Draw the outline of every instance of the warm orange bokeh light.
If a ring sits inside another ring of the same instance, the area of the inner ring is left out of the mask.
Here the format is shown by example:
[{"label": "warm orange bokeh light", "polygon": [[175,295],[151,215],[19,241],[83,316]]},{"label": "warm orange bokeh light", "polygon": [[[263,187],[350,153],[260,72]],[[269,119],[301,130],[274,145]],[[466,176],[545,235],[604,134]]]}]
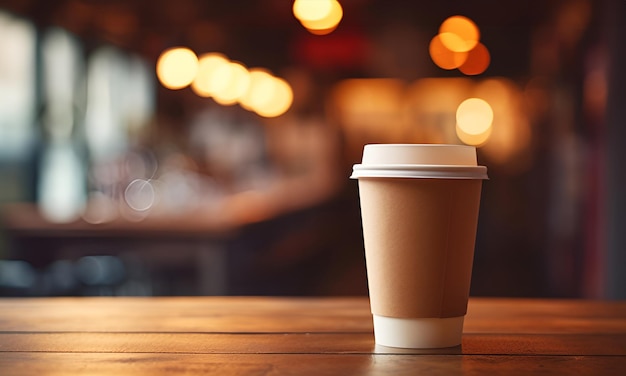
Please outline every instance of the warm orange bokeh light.
[{"label": "warm orange bokeh light", "polygon": [[464,64],[467,59],[468,53],[466,52],[455,52],[447,48],[443,43],[440,35],[436,35],[431,41],[429,47],[429,53],[434,63],[442,69],[450,70],[455,69]]},{"label": "warm orange bokeh light", "polygon": [[157,61],[156,70],[157,76],[159,80],[166,88],[173,89],[181,89],[189,85],[195,77],[198,69],[198,59],[194,52],[187,48],[178,47],[166,50],[159,57]]},{"label": "warm orange bokeh light", "polygon": [[402,100],[404,96],[405,85],[401,80],[395,79],[348,79],[341,82],[335,89],[335,100],[349,119],[345,118],[341,120],[348,123],[363,122],[367,119],[389,117],[399,113],[401,109]]},{"label": "warm orange bokeh light", "polygon": [[257,108],[262,108],[270,99],[273,95],[273,77],[270,73],[263,69],[258,68],[254,68],[249,71],[250,82],[247,89],[240,99],[240,103],[242,107],[250,111],[256,111]]},{"label": "warm orange bokeh light", "polygon": [[494,113],[492,108],[485,100],[478,98],[469,98],[462,102],[458,107],[456,113],[456,125],[455,129],[457,137],[466,144],[476,146],[480,146],[486,143],[492,134]]},{"label": "warm orange bokeh light", "polygon": [[489,139],[492,133],[493,127],[489,127],[485,132],[478,134],[473,134],[467,133],[457,124],[455,128],[457,137],[464,143],[468,145],[477,146],[481,146],[485,144]]},{"label": "warm orange bokeh light", "polygon": [[315,20],[300,19],[301,24],[310,32],[317,35],[322,35],[327,34],[331,32],[336,29],[343,16],[343,10],[341,6],[338,1],[332,0],[330,3],[331,7],[329,13],[325,17]]},{"label": "warm orange bokeh light", "polygon": [[462,16],[452,16],[445,20],[441,25],[439,30],[442,40],[442,42],[449,50],[457,52],[467,52],[473,49],[477,44],[480,38],[480,33],[478,28],[473,21],[466,17]]},{"label": "warm orange bokeh light", "polygon": [[217,103],[224,106],[239,103],[244,109],[255,112],[259,115],[265,117],[274,117],[282,115],[291,107],[293,100],[293,92],[291,86],[283,79],[274,76],[265,70],[260,68],[248,70],[243,64],[229,60],[226,56],[216,52],[203,54],[198,58],[194,52],[187,48],[180,47],[168,50],[162,53],[157,62],[157,74],[159,79],[165,87],[172,89],[180,89],[190,85],[194,93],[205,98],[211,97]]},{"label": "warm orange bokeh light", "polygon": [[214,89],[215,73],[221,65],[228,63],[228,59],[224,55],[217,53],[208,53],[200,56],[198,64],[198,71],[191,85],[192,90],[198,95],[204,97],[209,97],[214,95]]},{"label": "warm orange bokeh light", "polygon": [[303,26],[312,34],[317,35],[325,35],[329,34],[335,30],[337,28],[338,24],[336,24],[332,27],[321,29],[308,28],[303,22]]},{"label": "warm orange bokeh light", "polygon": [[334,87],[331,97],[332,106],[329,111],[350,138],[375,140],[379,142],[395,143],[407,141],[406,132],[409,125],[409,118],[404,110],[404,104],[407,97],[405,81],[399,79],[367,78],[343,80]]},{"label": "warm orange bokeh light", "polygon": [[494,114],[492,108],[485,100],[478,98],[469,98],[462,102],[458,107],[456,113],[457,126],[465,133],[472,135],[479,135],[485,133],[492,126]]},{"label": "warm orange bokeh light", "polygon": [[213,97],[216,102],[222,105],[231,105],[236,103],[247,91],[250,81],[249,73],[246,67],[239,63],[235,62],[229,62],[231,63],[221,65],[217,70],[216,74],[220,79]]},{"label": "warm orange bokeh light", "polygon": [[493,131],[488,140],[482,148],[484,155],[493,164],[510,163],[519,166],[515,168],[524,168],[524,160],[530,147],[532,136],[532,130],[530,126],[528,109],[523,92],[516,83],[508,79],[498,78],[494,78],[480,81],[474,89],[473,95],[488,101],[494,112]]},{"label": "warm orange bokeh light", "polygon": [[337,0],[295,0],[292,7],[293,13],[296,18],[301,21],[316,21],[321,20],[327,17],[331,12],[333,5],[331,4]]},{"label": "warm orange bokeh light", "polygon": [[490,54],[487,48],[482,43],[478,43],[472,50],[468,52],[467,60],[460,66],[459,65],[459,70],[463,73],[467,75],[477,75],[483,73],[488,67],[490,63]]},{"label": "warm orange bokeh light", "polygon": [[293,101],[293,92],[290,85],[284,80],[280,78],[274,77],[273,88],[273,94],[270,101],[263,107],[255,110],[257,114],[264,117],[276,117],[282,115],[290,108]]}]

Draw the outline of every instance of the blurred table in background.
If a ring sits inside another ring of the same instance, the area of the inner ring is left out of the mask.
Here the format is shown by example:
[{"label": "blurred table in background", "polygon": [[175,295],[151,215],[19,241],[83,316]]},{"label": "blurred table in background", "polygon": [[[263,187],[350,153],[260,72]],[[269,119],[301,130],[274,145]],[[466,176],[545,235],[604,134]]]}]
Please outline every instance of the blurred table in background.
[{"label": "blurred table in background", "polygon": [[230,375],[413,375],[422,373],[430,375],[520,375],[531,374],[554,375],[622,375],[626,367],[626,302],[477,298],[470,298],[462,346],[442,349],[418,350],[390,348],[375,345],[368,301],[365,297],[343,298],[213,297],[101,298],[0,298],[0,368],[3,376],[52,374],[151,375],[181,373],[189,375],[209,374]]},{"label": "blurred table in background", "polygon": [[[98,266],[99,261],[108,261],[103,256],[121,257],[128,268],[139,263],[138,267],[172,271],[170,286],[150,286],[146,294],[224,295],[227,291],[227,244],[242,227],[255,221],[228,211],[219,215],[208,212],[204,215],[200,211],[191,215],[167,216],[149,216],[135,220],[120,216],[102,223],[90,223],[81,218],[68,223],[54,223],[43,217],[34,204],[19,203],[2,206],[2,229],[5,233],[9,246],[7,258],[21,260],[41,269],[60,261],[76,260],[91,256],[97,267],[107,269],[106,263]],[[178,277],[182,281],[193,277],[194,281],[185,280],[186,287],[176,287]],[[51,295],[67,295],[65,291],[51,291]],[[103,295],[118,295],[109,291]],[[131,272],[143,274],[144,270]],[[138,293],[130,291],[130,296]],[[259,220],[265,218],[259,214]],[[101,295],[96,291],[93,295]]]},{"label": "blurred table in background", "polygon": [[[19,267],[7,266],[13,271],[30,268],[35,270],[37,287],[4,288],[0,277],[0,296],[31,296],[154,295],[158,296],[195,295],[365,295],[367,291],[358,205],[352,208],[352,200],[346,204],[343,199],[323,201],[309,207],[296,208],[252,194],[242,194],[225,201],[219,206],[211,208],[197,207],[191,212],[172,214],[152,213],[138,220],[119,216],[101,223],[90,223],[81,218],[68,223],[54,223],[43,217],[35,205],[19,203],[7,204],[0,208],[0,232],[5,237],[8,252],[0,256],[0,271],[3,263],[22,263]],[[86,276],[87,281],[72,281],[76,277]],[[120,279],[118,269],[124,269],[124,276]]]}]

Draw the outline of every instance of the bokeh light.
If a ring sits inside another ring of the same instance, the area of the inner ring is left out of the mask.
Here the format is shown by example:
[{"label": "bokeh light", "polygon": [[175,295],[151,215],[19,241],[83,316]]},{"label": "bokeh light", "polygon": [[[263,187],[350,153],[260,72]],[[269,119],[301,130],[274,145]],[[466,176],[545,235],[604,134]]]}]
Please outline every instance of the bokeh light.
[{"label": "bokeh light", "polygon": [[172,90],[181,89],[189,85],[195,78],[198,68],[198,58],[194,52],[187,48],[179,47],[165,50],[159,57],[157,61],[156,70],[157,76],[162,85]]},{"label": "bokeh light", "polygon": [[467,52],[473,49],[479,41],[480,37],[480,33],[478,28],[473,21],[466,17],[457,15],[450,17],[443,22],[440,27],[439,32],[442,42],[447,49],[457,52]]},{"label": "bokeh light", "polygon": [[483,99],[489,103],[495,114],[500,112],[504,118],[510,118],[514,115],[511,107],[516,100],[515,98],[519,96],[519,89],[515,83],[508,79],[500,78],[489,78],[476,83],[473,96]]},{"label": "bokeh light", "polygon": [[249,71],[249,85],[247,90],[240,99],[240,103],[242,107],[250,111],[254,111],[259,115],[265,117],[275,117],[283,114],[289,109],[293,101],[293,93],[291,87],[285,80],[275,77],[265,70],[258,68],[254,68]]},{"label": "bokeh light", "polygon": [[[336,85],[331,94],[332,105],[328,109],[330,114],[350,139],[366,140],[387,143],[407,142],[407,130],[421,129],[421,119],[415,123],[409,112],[404,110],[408,96],[406,82],[400,79],[380,78],[345,79]],[[414,126],[419,122],[419,127]]]},{"label": "bokeh light", "polygon": [[450,70],[458,68],[464,75],[477,75],[483,73],[488,68],[491,59],[490,54],[486,46],[480,42],[480,31],[474,22],[470,18],[458,15],[447,18],[440,26],[439,32],[431,41],[429,47],[429,51],[431,58],[436,65],[443,69]]},{"label": "bokeh light", "polygon": [[154,204],[156,195],[155,190],[152,184],[149,180],[139,179],[135,179],[125,188],[124,197],[125,201],[130,208],[136,211],[141,212],[149,210]]},{"label": "bokeh light", "polygon": [[274,88],[273,85],[273,76],[266,70],[259,68],[254,68],[249,70],[249,76],[250,80],[248,88],[244,94],[240,99],[240,103],[242,107],[250,111],[253,111],[264,106],[267,101],[272,97]]},{"label": "bokeh light", "polygon": [[[229,60],[225,55],[215,52],[206,53],[197,57],[194,52],[186,48],[176,48],[165,51],[160,57],[157,64],[157,73],[164,86],[173,89],[179,89],[189,85],[194,93],[205,98],[211,98],[217,103],[224,106],[239,103],[244,109],[254,112],[263,117],[275,117],[283,114],[291,107],[293,100],[293,92],[291,86],[284,80],[274,76],[264,69],[256,68],[250,70],[242,63]],[[138,208],[130,202],[127,202],[134,211],[146,210]],[[145,189],[149,189],[150,182],[145,182]]]},{"label": "bokeh light", "polygon": [[488,131],[493,122],[493,111],[490,105],[485,100],[478,98],[469,98],[462,102],[457,108],[456,115],[457,127],[464,133],[470,135],[480,135]]},{"label": "bokeh light", "polygon": [[482,74],[488,67],[490,63],[490,55],[488,49],[482,43],[478,43],[472,50],[468,52],[467,58],[465,62],[460,66],[458,68],[461,72],[467,75],[475,75]]},{"label": "bokeh light", "polygon": [[457,124],[455,128],[457,137],[464,143],[468,145],[477,146],[481,146],[485,144],[489,139],[492,133],[493,127],[494,126],[490,126],[485,132],[478,134],[471,134],[466,132]]},{"label": "bokeh light", "polygon": [[231,105],[236,103],[246,92],[248,88],[250,80],[249,73],[246,67],[239,63],[235,62],[230,62],[230,63],[219,66],[215,73],[216,77],[216,90],[213,97],[216,102],[222,105]]},{"label": "bokeh light", "polygon": [[204,97],[210,97],[214,94],[215,86],[216,72],[220,66],[229,62],[227,58],[223,55],[218,53],[206,53],[199,57],[197,73],[191,85],[192,90],[198,95]]},{"label": "bokeh light", "polygon": [[292,8],[294,16],[301,21],[317,21],[325,18],[332,12],[333,4],[337,0],[295,0]]},{"label": "bokeh light", "polygon": [[450,70],[458,68],[466,62],[468,56],[468,52],[456,52],[449,49],[444,45],[442,40],[441,35],[436,35],[431,41],[429,47],[429,53],[434,63],[442,69]]},{"label": "bokeh light", "polygon": [[324,35],[329,33],[335,30],[340,22],[343,16],[343,10],[341,6],[338,1],[334,0],[330,1],[331,9],[325,17],[318,19],[314,20],[304,19],[300,19],[301,24],[310,32],[317,35]]},{"label": "bokeh light", "polygon": [[532,131],[529,121],[528,105],[522,92],[516,83],[509,79],[499,78],[493,78],[479,82],[474,89],[474,96],[482,98],[490,104],[494,112],[493,131],[489,137],[489,141],[482,147],[483,155],[494,165],[508,164],[516,172],[528,167],[529,151],[531,147]]},{"label": "bokeh light", "polygon": [[256,108],[255,111],[258,115],[265,117],[276,117],[285,113],[290,107],[293,101],[293,92],[290,85],[283,79],[276,77],[272,77],[271,83],[272,87],[270,90],[271,94],[268,98],[267,102],[263,104],[263,106]]}]

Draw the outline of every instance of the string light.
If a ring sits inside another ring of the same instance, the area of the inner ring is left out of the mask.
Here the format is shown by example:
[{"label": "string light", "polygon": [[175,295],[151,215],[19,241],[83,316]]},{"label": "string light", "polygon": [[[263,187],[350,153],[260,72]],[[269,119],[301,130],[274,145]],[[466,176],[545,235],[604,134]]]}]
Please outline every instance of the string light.
[{"label": "string light", "polygon": [[249,73],[246,67],[239,63],[235,62],[229,62],[231,63],[221,65],[217,70],[215,76],[222,79],[217,80],[217,86],[214,95],[214,100],[221,105],[231,105],[236,103],[245,93],[248,88],[250,81]]},{"label": "string light", "polygon": [[255,112],[259,115],[265,117],[276,117],[286,112],[293,102],[293,92],[289,84],[283,79],[276,77],[272,77],[270,82],[271,84],[271,88],[269,88],[270,95],[262,106],[255,108]]},{"label": "string light", "polygon": [[217,53],[208,53],[200,56],[198,64],[198,70],[196,75],[191,84],[192,90],[198,95],[204,97],[211,97],[215,92],[216,72],[219,72],[219,68],[221,65],[228,64],[228,60],[224,55]]},{"label": "string light", "polygon": [[181,89],[189,85],[196,76],[198,68],[198,59],[195,53],[188,48],[180,47],[176,47],[165,51],[158,57],[156,69],[158,79],[164,86],[172,90]]},{"label": "string light", "polygon": [[274,117],[282,115],[290,108],[293,101],[293,92],[291,86],[283,79],[274,76],[266,70],[259,68],[249,70],[244,64],[232,61],[222,54],[213,52],[203,54],[198,58],[194,52],[186,48],[179,47],[167,50],[162,53],[157,63],[157,74],[162,85],[170,89],[181,89],[190,85],[193,92],[202,97],[211,98],[217,103],[225,106],[239,103],[244,109],[254,112],[263,117]]}]

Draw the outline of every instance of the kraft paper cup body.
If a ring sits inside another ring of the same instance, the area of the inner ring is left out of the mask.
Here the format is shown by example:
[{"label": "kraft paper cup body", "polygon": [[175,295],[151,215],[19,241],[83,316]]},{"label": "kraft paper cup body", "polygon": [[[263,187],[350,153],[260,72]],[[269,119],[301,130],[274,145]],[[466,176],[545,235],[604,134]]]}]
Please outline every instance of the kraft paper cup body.
[{"label": "kraft paper cup body", "polygon": [[477,166],[475,148],[457,145],[367,145],[364,150],[363,163],[355,166],[352,177],[358,179],[370,301],[373,318],[376,343],[384,346],[414,348],[452,347],[460,344],[469,293],[482,180],[486,178],[486,168]]}]

